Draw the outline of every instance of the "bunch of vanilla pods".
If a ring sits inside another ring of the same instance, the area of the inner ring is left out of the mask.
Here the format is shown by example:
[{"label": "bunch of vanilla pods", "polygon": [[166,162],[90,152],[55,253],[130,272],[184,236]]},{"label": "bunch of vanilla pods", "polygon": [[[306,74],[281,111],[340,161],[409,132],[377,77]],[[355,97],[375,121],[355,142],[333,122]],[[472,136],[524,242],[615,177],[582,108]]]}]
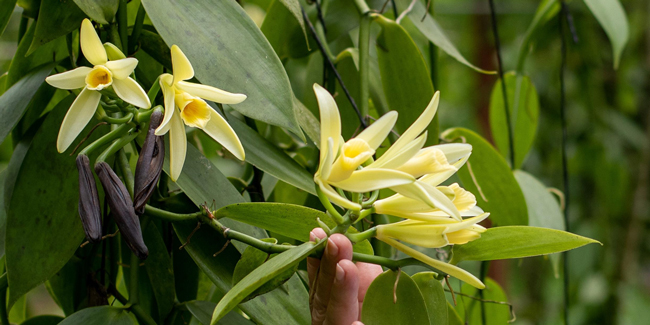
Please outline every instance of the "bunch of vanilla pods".
[{"label": "bunch of vanilla pods", "polygon": [[[105,162],[97,162],[94,167],[105,193],[106,199],[119,230],[129,247],[139,259],[146,259],[148,255],[148,249],[144,242],[139,217],[144,213],[146,202],[152,194],[161,174],[164,157],[164,142],[163,137],[154,135],[155,129],[162,123],[163,113],[159,111],[154,111],[151,116],[149,128],[137,162],[134,181],[134,199],[132,200],[126,187],[109,165]],[[81,154],[76,159],[79,176],[80,195],[79,200],[79,213],[87,239],[90,243],[99,242],[102,238],[101,213],[98,194],[94,177],[91,170],[88,156]]]}]

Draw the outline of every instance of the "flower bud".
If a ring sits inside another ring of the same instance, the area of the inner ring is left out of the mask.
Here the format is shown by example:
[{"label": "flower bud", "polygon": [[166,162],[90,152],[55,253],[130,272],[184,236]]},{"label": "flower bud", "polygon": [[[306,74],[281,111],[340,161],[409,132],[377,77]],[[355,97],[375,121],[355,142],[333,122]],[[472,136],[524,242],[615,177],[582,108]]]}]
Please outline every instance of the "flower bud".
[{"label": "flower bud", "polygon": [[95,165],[95,170],[102,184],[111,212],[122,235],[130,249],[141,259],[146,259],[148,255],[148,249],[144,243],[139,219],[134,210],[133,203],[125,186],[106,162],[100,162]]},{"label": "flower bud", "polygon": [[100,241],[102,236],[101,215],[100,203],[96,186],[95,179],[90,168],[89,159],[86,155],[79,155],[76,160],[77,168],[79,172],[79,200],[78,209],[86,237],[89,242],[96,242]]},{"label": "flower bud", "polygon": [[159,111],[154,111],[151,116],[149,128],[136,166],[134,182],[134,206],[135,212],[139,215],[144,213],[146,203],[152,194],[161,174],[165,154],[164,141],[162,136],[155,136],[155,129],[161,124],[163,117],[163,113]]}]

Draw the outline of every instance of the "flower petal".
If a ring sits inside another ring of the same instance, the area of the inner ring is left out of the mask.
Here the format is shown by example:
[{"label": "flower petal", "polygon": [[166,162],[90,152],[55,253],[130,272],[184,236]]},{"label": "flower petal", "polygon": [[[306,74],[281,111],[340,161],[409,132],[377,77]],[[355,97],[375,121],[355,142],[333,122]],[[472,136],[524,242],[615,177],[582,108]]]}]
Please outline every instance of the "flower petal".
[{"label": "flower petal", "polygon": [[424,131],[428,126],[432,120],[436,113],[439,102],[439,91],[437,91],[424,111],[418,118],[400,137],[386,152],[384,155],[388,155],[395,154],[401,150],[405,146],[412,141]]},{"label": "flower petal", "polygon": [[391,131],[397,120],[399,114],[395,111],[391,111],[385,114],[371,125],[364,130],[357,136],[354,138],[365,140],[372,149],[375,150],[380,146]]},{"label": "flower petal", "polygon": [[134,71],[139,61],[135,58],[125,58],[120,60],[110,61],[106,62],[105,66],[110,70],[113,75],[114,79],[123,79],[128,78],[130,74]]},{"label": "flower petal", "polygon": [[239,159],[243,161],[245,158],[245,151],[237,135],[224,118],[219,114],[209,107],[210,113],[210,119],[204,129],[205,133],[218,142]]},{"label": "flower petal", "polygon": [[458,221],[462,220],[459,212],[456,208],[451,200],[442,192],[436,188],[420,181],[413,182],[415,183],[399,186],[390,187],[391,189],[404,196],[421,201],[428,204],[433,208],[438,208],[451,216]]},{"label": "flower petal", "polygon": [[172,61],[173,75],[173,82],[176,83],[180,81],[186,80],[190,79],[194,77],[194,71],[192,66],[190,62],[185,55],[177,45],[172,45],[171,50]]},{"label": "flower petal", "polygon": [[472,151],[472,145],[465,143],[449,143],[445,144],[441,144],[434,146],[432,146],[442,151],[445,155],[448,161],[452,164],[470,155]]},{"label": "flower petal", "polygon": [[247,97],[245,94],[233,93],[228,92],[217,88],[205,85],[181,81],[176,83],[177,88],[186,92],[194,96],[198,97],[218,103],[227,104],[237,104],[243,102]]},{"label": "flower petal", "polygon": [[[340,137],[341,139],[341,124],[339,111],[334,99],[328,91],[318,84],[314,84],[313,88],[319,104],[321,129],[321,139],[320,148],[326,148],[328,144],[327,145],[328,138],[333,138],[333,147],[338,152]],[[323,149],[320,153],[320,161],[324,160],[326,153]],[[336,158],[336,154],[332,155]]]},{"label": "flower petal", "polygon": [[464,219],[463,221],[459,222],[451,223],[447,225],[447,229],[445,229],[445,233],[455,232],[460,230],[469,228],[474,225],[484,220],[489,217],[490,213],[484,213],[480,215],[475,217]]},{"label": "flower petal", "polygon": [[426,248],[440,248],[448,245],[449,243],[444,233],[446,226],[444,225],[429,224],[425,223],[411,224],[402,224],[405,222],[399,222],[395,223],[385,224],[377,226],[377,239],[382,240],[389,238],[397,239],[407,243]]},{"label": "flower petal", "polygon": [[349,178],[339,182],[329,182],[334,186],[347,191],[363,193],[386,188],[391,188],[412,183],[416,180],[410,175],[399,171],[387,169],[368,169],[364,169],[353,172]]},{"label": "flower petal", "polygon": [[69,109],[61,124],[57,140],[57,149],[60,154],[66,151],[71,144],[92,118],[98,106],[101,96],[99,92],[84,88],[72,104]]},{"label": "flower petal", "polygon": [[84,88],[86,84],[85,81],[86,75],[93,69],[88,67],[78,67],[78,68],[50,76],[45,79],[46,82],[52,86],[61,89],[73,89]]},{"label": "flower petal", "polygon": [[110,42],[106,42],[103,44],[109,60],[118,60],[126,58],[125,54],[116,46]]},{"label": "flower petal", "polygon": [[169,132],[170,146],[170,176],[173,181],[176,181],[180,175],[183,168],[186,152],[187,143],[185,129],[184,125],[179,114],[174,114],[171,119]]},{"label": "flower petal", "polygon": [[100,39],[95,30],[92,24],[89,19],[84,19],[80,31],[80,46],[85,58],[93,65],[104,65],[107,61],[107,54]]},{"label": "flower petal", "polygon": [[331,202],[341,207],[346,209],[358,211],[361,209],[361,205],[357,203],[351,201],[341,196],[328,184],[323,182],[319,179],[315,179],[316,184],[318,185],[321,190],[328,198]]},{"label": "flower petal", "polygon": [[332,166],[334,160],[333,139],[329,138],[327,141],[327,145],[320,151],[322,155],[324,151],[325,157],[319,162],[319,167],[314,177],[324,180],[328,180],[331,174]]},{"label": "flower petal", "polygon": [[388,239],[383,241],[408,255],[413,257],[440,271],[450,275],[479,289],[484,289],[485,285],[477,278],[472,274],[467,271],[449,263],[446,263],[430,257],[404,244],[392,239]]},{"label": "flower petal", "polygon": [[148,97],[146,93],[136,81],[129,77],[125,79],[114,79],[112,85],[115,92],[120,98],[129,103],[135,106],[142,108],[150,108],[151,104]]},{"label": "flower petal", "polygon": [[426,130],[422,135],[404,146],[398,151],[390,151],[390,149],[386,152],[374,162],[367,166],[367,168],[389,168],[393,169],[399,167],[405,163],[413,157],[421,150],[427,139],[427,134]]},{"label": "flower petal", "polygon": [[169,122],[170,122],[172,116],[175,112],[175,91],[171,86],[171,82],[173,78],[170,74],[164,74],[160,76],[159,82],[161,89],[163,93],[164,103],[164,116],[163,120],[159,126],[155,131],[155,134],[159,136],[165,134],[169,130],[170,126]]}]

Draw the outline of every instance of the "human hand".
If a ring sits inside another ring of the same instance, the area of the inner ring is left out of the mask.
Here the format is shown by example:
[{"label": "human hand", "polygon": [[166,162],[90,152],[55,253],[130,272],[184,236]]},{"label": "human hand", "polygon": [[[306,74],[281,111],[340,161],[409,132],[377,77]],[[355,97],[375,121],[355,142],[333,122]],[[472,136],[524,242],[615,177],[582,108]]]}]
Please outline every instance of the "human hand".
[{"label": "human hand", "polygon": [[[308,258],[307,263],[310,285],[310,308],[312,320],[312,325],[321,325],[325,324],[332,325],[364,325],[359,321],[361,314],[361,307],[368,287],[377,276],[382,273],[382,268],[378,265],[359,262],[355,264],[351,261],[353,252],[352,245],[348,238],[340,234],[333,234],[329,239],[321,259]],[[315,228],[310,234],[310,240],[322,239],[327,237],[326,233],[320,228]]]}]

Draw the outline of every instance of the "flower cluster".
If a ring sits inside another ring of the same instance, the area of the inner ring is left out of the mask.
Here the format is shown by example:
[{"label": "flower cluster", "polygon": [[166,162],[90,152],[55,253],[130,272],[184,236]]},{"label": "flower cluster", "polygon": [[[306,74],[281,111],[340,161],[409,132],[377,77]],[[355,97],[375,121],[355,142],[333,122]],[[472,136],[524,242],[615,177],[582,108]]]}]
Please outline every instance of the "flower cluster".
[{"label": "flower cluster", "polygon": [[[321,122],[320,163],[314,178],[318,191],[334,204],[357,213],[367,207],[365,194],[382,189],[389,189],[397,193],[372,203],[372,208],[375,213],[391,215],[407,219],[399,222],[377,226],[374,231],[376,237],[403,252],[441,271],[454,276],[476,287],[483,288],[484,284],[470,273],[455,266],[432,258],[408,246],[404,243],[430,248],[438,248],[453,244],[463,244],[480,237],[485,228],[476,224],[490,216],[478,207],[474,195],[455,184],[447,186],[441,185],[459,169],[469,158],[472,148],[470,144],[452,143],[424,147],[427,136],[426,130],[436,113],[439,101],[439,91],[435,94],[421,116],[375,161],[373,157],[392,129],[397,120],[397,112],[392,111],[384,115],[355,137],[347,141],[342,140],[339,112],[333,97],[323,88],[315,83],[314,88],[319,105]],[[351,193],[349,198],[344,191]]]}]

